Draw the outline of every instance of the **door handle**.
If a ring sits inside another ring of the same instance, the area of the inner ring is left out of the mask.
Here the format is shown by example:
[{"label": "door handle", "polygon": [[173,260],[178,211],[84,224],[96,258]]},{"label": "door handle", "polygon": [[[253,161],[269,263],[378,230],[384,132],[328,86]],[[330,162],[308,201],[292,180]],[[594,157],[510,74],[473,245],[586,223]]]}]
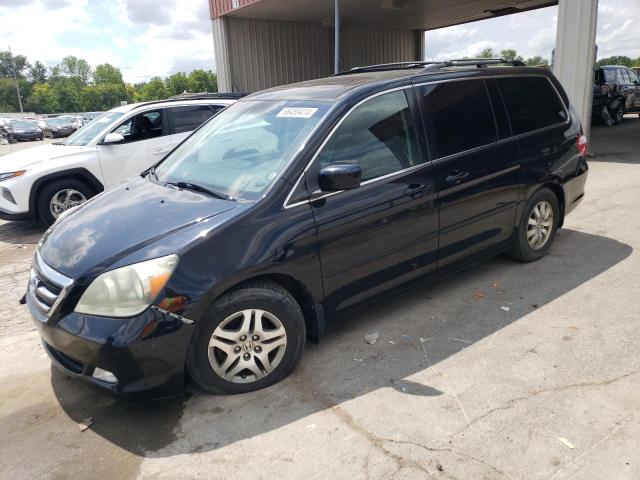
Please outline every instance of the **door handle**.
[{"label": "door handle", "polygon": [[457,184],[461,182],[467,177],[469,176],[469,172],[462,172],[456,170],[449,172],[449,174],[445,179],[448,184]]},{"label": "door handle", "polygon": [[152,154],[157,155],[166,153],[171,149],[169,148],[160,148],[155,150],[154,151],[153,149]]},{"label": "door handle", "polygon": [[431,185],[419,184],[410,184],[405,191],[405,195],[411,196],[413,197],[417,196],[426,190],[428,193],[431,189]]}]

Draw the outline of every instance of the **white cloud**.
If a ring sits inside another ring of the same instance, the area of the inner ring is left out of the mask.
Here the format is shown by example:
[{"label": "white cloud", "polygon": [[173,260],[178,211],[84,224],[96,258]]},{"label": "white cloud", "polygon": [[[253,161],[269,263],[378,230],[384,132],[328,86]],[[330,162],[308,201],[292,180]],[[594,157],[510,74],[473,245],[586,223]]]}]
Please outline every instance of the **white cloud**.
[{"label": "white cloud", "polygon": [[[91,18],[87,6],[89,0],[69,0],[65,2],[49,2],[43,3],[39,1],[21,1],[7,4],[4,0],[0,9],[0,36],[5,44],[10,44],[14,52],[27,56],[32,62],[37,59],[50,64],[57,64],[62,57],[71,53],[61,52],[56,37],[62,27],[65,32],[72,32],[81,30]],[[7,45],[1,45],[0,48],[4,49]],[[82,56],[88,60],[87,55]]]},{"label": "white cloud", "polygon": [[[426,58],[438,60],[476,55],[484,48],[493,48],[497,54],[504,49],[514,49],[525,58],[539,55],[549,60],[555,44],[557,19],[557,6],[543,9],[430,31],[426,35]],[[640,57],[640,30],[635,20],[640,19],[640,0],[600,0],[597,32],[598,56],[601,58],[613,55],[624,55],[634,58]]]}]

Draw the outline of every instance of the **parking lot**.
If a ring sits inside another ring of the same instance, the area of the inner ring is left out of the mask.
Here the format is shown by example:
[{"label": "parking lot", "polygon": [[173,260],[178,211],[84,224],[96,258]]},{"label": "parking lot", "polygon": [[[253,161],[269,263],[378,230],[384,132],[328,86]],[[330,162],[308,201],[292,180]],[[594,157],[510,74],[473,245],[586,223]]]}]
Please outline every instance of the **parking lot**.
[{"label": "parking lot", "polygon": [[[433,286],[417,285],[393,299],[377,303],[334,326],[320,345],[308,345],[300,367],[286,380],[270,388],[239,396],[209,396],[190,386],[184,398],[134,405],[113,400],[51,369],[26,308],[18,304],[26,286],[31,256],[43,229],[36,224],[0,222],[0,380],[0,477],[15,479],[48,478],[296,478],[635,479],[640,478],[640,315],[639,311],[640,285],[640,118],[635,114],[613,129],[593,127],[591,146],[593,156],[585,201],[567,220],[548,256],[533,264],[519,264],[502,256]],[[375,332],[380,335],[374,344],[365,343],[364,336]]]}]

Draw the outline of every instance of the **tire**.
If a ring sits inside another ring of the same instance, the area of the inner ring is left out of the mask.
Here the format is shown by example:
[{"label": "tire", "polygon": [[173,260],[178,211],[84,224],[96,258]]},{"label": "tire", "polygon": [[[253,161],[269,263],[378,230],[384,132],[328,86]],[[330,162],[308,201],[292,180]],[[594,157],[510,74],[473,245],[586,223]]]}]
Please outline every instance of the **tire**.
[{"label": "tire", "polygon": [[[522,262],[530,262],[538,260],[547,254],[554,240],[557,231],[560,212],[558,200],[554,192],[547,188],[542,188],[533,194],[526,207],[514,236],[510,254],[514,258]],[[547,209],[550,208],[552,217],[548,220],[544,220],[540,225],[530,225],[529,220],[533,220],[538,216],[533,212],[538,206],[538,213],[543,212],[541,205],[545,205]],[[537,233],[544,236],[543,242],[539,246],[535,246],[534,238],[542,238],[535,235]],[[544,224],[548,224],[549,232],[545,235]]]},{"label": "tire", "polygon": [[[39,193],[37,198],[38,218],[45,226],[49,226],[53,224],[57,218],[52,212],[50,206],[55,195],[66,190],[78,193],[70,195],[67,209],[82,203],[95,195],[94,191],[85,183],[75,179],[69,178],[65,179],[56,180],[46,185]],[[80,198],[84,196],[84,201]]]},{"label": "tire", "polygon": [[622,104],[618,106],[618,107],[612,114],[614,121],[616,125],[621,123],[623,121],[624,117],[624,104]]},{"label": "tire", "polygon": [[[203,390],[212,394],[240,394],[264,388],[280,381],[292,372],[300,360],[306,341],[306,329],[302,310],[291,294],[276,283],[268,282],[255,282],[230,292],[219,298],[207,312],[207,317],[197,322],[187,356],[187,370],[192,380]],[[261,325],[272,323],[273,318],[277,319],[285,333],[286,344],[267,352],[270,344],[282,343],[282,336],[276,336],[281,329],[259,329],[255,310],[263,310]],[[245,316],[244,311],[250,311],[249,331],[250,335],[245,341],[241,341]],[[246,365],[260,373],[261,377],[246,369],[241,368]],[[258,334],[271,335],[276,337],[265,341]],[[232,338],[223,342],[224,337],[214,336],[214,332]],[[269,363],[259,363],[266,353]],[[233,353],[227,356],[218,346]],[[229,331],[223,329],[225,324],[231,326]],[[228,377],[224,378],[220,372],[226,372]],[[210,341],[215,343],[210,349]],[[218,370],[214,369],[214,363]]]},{"label": "tire", "polygon": [[602,110],[601,115],[601,119],[604,124],[605,125],[610,128],[614,126],[615,124],[615,120],[610,111],[608,107],[604,106]]}]

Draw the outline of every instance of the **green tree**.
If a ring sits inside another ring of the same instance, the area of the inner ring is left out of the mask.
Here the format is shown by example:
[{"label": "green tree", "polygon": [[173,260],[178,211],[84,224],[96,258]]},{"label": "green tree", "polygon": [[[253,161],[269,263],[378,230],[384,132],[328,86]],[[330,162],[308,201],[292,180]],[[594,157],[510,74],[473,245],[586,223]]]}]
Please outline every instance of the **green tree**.
[{"label": "green tree", "polygon": [[167,91],[164,83],[161,78],[156,76],[150,79],[149,82],[142,84],[139,90],[139,95],[138,99],[141,101],[145,101],[158,100],[167,98]]},{"label": "green tree", "polygon": [[32,94],[28,98],[28,103],[29,109],[39,113],[54,113],[58,111],[59,107],[56,96],[51,86],[47,83],[38,83],[33,86]]},{"label": "green tree", "polygon": [[189,85],[188,78],[186,74],[182,72],[178,72],[167,77],[165,83],[167,92],[170,96],[174,95],[178,95],[189,91]]},{"label": "green tree", "polygon": [[0,112],[14,112],[19,111],[15,82],[13,78],[2,76],[0,79]]},{"label": "green tree", "polygon": [[624,56],[612,56],[598,60],[597,64],[600,66],[605,65],[623,65],[629,67],[634,66],[634,61],[630,57]]},{"label": "green tree", "polygon": [[68,56],[63,58],[59,66],[59,73],[63,76],[70,78],[78,88],[87,85],[88,82],[91,76],[91,68],[87,62],[83,59],[78,58],[74,56]]},{"label": "green tree", "polygon": [[60,112],[77,112],[82,110],[81,88],[79,89],[76,81],[71,78],[64,78],[64,77],[51,84],[53,91],[57,101]]},{"label": "green tree", "polygon": [[42,83],[46,82],[47,78],[47,69],[44,64],[39,61],[37,61],[29,68],[28,77],[32,82],[37,83]]},{"label": "green tree", "polygon": [[123,80],[121,70],[107,63],[97,66],[96,67],[93,73],[93,77],[95,85],[104,84],[114,84],[121,85],[124,83]]},{"label": "green tree", "polygon": [[526,59],[524,63],[528,66],[549,66],[549,64],[548,60],[540,56],[536,56]]},{"label": "green tree", "polygon": [[207,71],[200,69],[195,69],[188,75],[188,91],[195,93],[201,93],[205,92],[212,93],[218,91],[217,77],[216,74],[211,71]]},{"label": "green tree", "polygon": [[506,60],[511,61],[523,61],[523,57],[517,54],[517,52],[513,49],[505,49],[500,52],[500,57]]},{"label": "green tree", "polygon": [[0,51],[0,77],[14,77],[14,69],[17,77],[24,78],[24,73],[29,67],[26,56],[21,55],[14,55],[8,51]]},{"label": "green tree", "polygon": [[477,58],[495,58],[495,56],[494,52],[492,48],[484,48],[477,56]]},{"label": "green tree", "polygon": [[121,101],[128,101],[128,93],[124,83],[118,84],[114,82],[109,84],[105,84],[91,85],[84,88],[82,92],[82,100],[83,110],[88,111],[99,111],[108,110],[120,105]]}]

